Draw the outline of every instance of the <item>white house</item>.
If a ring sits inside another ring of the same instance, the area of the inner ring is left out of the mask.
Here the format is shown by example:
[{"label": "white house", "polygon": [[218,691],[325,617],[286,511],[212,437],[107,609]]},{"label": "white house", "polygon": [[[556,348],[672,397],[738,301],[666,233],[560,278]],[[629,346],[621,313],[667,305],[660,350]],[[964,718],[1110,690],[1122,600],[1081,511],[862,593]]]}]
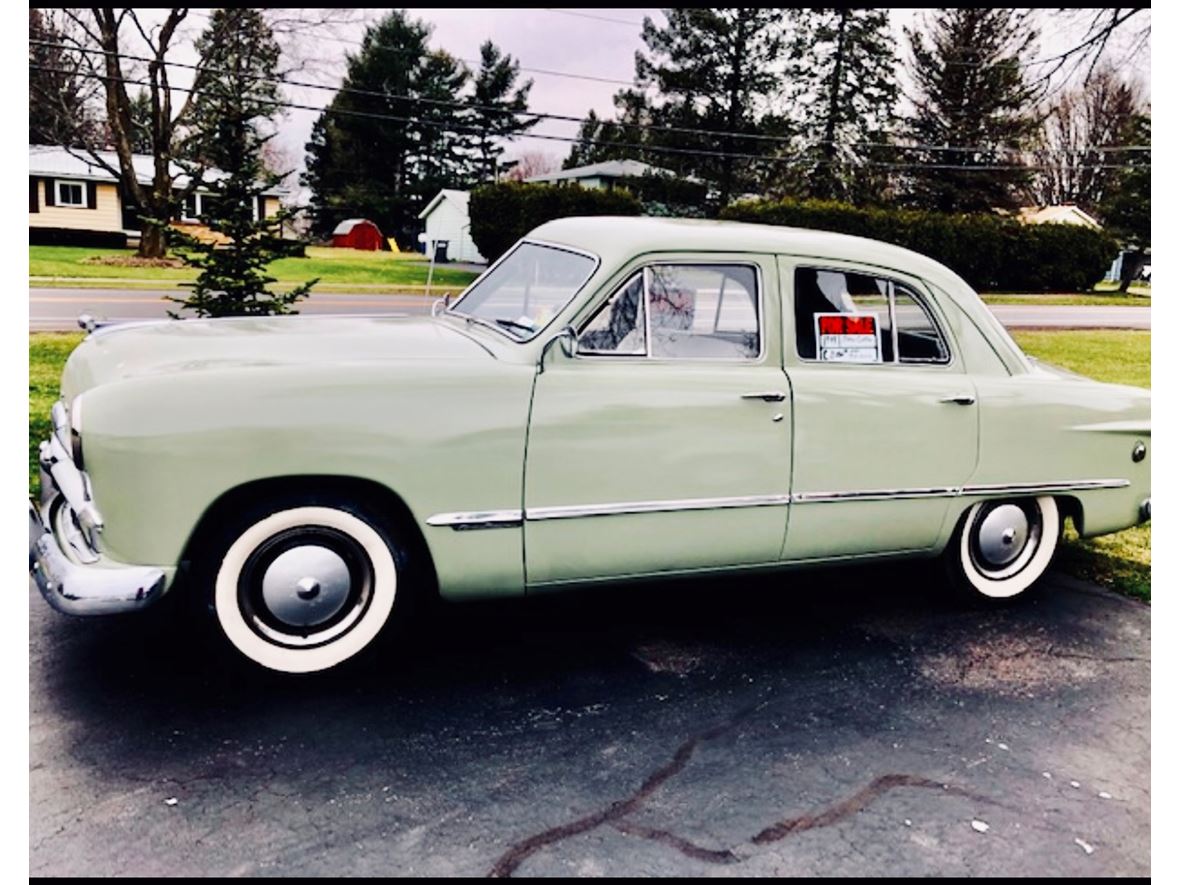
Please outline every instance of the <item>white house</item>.
[{"label": "white house", "polygon": [[559,184],[565,183],[576,184],[586,188],[610,190],[621,179],[651,175],[674,176],[671,171],[635,160],[626,159],[609,161],[536,175],[525,179],[525,183],[536,183]]},{"label": "white house", "polygon": [[427,254],[433,254],[436,241],[445,240],[449,243],[447,255],[450,260],[469,262],[486,263],[486,259],[478,250],[471,238],[469,208],[470,193],[466,191],[443,189],[427,204],[418,217],[425,221]]}]

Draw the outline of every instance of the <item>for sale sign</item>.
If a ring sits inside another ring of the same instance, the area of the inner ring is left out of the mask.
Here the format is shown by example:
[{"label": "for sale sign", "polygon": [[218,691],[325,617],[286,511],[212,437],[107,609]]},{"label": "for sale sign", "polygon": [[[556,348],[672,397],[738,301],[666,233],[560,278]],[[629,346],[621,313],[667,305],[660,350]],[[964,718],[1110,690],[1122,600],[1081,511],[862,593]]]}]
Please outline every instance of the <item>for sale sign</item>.
[{"label": "for sale sign", "polygon": [[821,361],[859,363],[882,363],[880,331],[877,315],[872,313],[849,314],[839,313],[816,313],[815,318],[815,329],[818,357]]}]

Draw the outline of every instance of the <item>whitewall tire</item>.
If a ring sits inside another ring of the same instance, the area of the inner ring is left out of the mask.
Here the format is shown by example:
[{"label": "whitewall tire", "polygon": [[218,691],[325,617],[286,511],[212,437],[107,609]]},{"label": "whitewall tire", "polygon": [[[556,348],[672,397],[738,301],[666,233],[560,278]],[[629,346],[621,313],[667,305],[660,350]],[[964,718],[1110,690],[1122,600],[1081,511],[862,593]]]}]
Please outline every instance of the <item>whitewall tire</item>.
[{"label": "whitewall tire", "polygon": [[956,587],[965,597],[984,602],[1011,599],[1028,591],[1047,569],[1055,552],[1061,531],[1061,517],[1056,501],[1050,495],[1034,498],[978,502],[970,508],[962,521],[958,534],[947,550],[947,564]]},{"label": "whitewall tire", "polygon": [[229,545],[217,567],[213,595],[215,613],[223,633],[237,651],[263,667],[292,674],[326,670],[356,656],[375,639],[389,620],[398,591],[398,568],[393,549],[382,533],[351,511],[328,506],[296,506],[267,515],[247,527]]}]

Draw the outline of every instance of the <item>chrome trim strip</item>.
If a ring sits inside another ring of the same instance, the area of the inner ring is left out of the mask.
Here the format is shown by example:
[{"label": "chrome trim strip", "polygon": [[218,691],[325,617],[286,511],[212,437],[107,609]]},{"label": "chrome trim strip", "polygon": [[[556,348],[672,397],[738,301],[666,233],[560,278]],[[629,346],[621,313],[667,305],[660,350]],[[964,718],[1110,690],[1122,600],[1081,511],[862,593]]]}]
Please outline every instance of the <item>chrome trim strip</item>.
[{"label": "chrome trim strip", "polygon": [[741,508],[785,505],[791,503],[792,497],[788,495],[751,496],[651,501],[532,508],[526,509],[526,520],[532,521],[629,514]]},{"label": "chrome trim strip", "polygon": [[1070,481],[1038,483],[986,484],[965,485],[960,492],[964,495],[999,494],[1010,493],[1031,494],[1062,491],[1126,488],[1131,484],[1128,479],[1095,479]]},{"label": "chrome trim strip", "polygon": [[806,492],[793,494],[792,502],[801,504],[864,500],[881,500],[950,497],[957,496],[961,491],[956,487],[940,487],[936,488],[908,489],[891,489],[840,491]]},{"label": "chrome trim strip", "polygon": [[1064,491],[1126,488],[1131,484],[1127,479],[1097,479],[1044,483],[981,484],[952,487],[802,492],[791,495],[771,495],[625,502],[588,505],[557,506],[512,510],[441,513],[427,518],[427,524],[461,530],[510,527],[519,526],[525,522],[615,515],[743,508],[800,504],[1014,494],[1039,494]]},{"label": "chrome trim strip", "polygon": [[426,521],[428,525],[448,527],[458,531],[476,529],[501,528],[520,526],[523,522],[523,511],[519,510],[504,510],[442,513],[431,516]]}]

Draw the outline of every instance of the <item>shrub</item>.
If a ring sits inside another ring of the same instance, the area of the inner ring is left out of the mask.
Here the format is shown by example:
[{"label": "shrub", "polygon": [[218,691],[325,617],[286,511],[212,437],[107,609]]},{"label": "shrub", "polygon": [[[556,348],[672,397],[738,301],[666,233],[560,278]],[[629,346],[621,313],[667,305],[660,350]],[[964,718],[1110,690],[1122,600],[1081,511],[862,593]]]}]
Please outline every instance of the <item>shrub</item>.
[{"label": "shrub", "polygon": [[853,207],[842,203],[809,200],[753,201],[735,202],[721,211],[724,219],[833,231],[876,239],[908,248],[945,264],[979,291],[1085,291],[1102,279],[1119,250],[1116,240],[1104,232],[1068,224],[1024,225],[1012,218],[988,215],[953,215],[929,211]]},{"label": "shrub", "polygon": [[596,215],[639,215],[641,210],[640,202],[629,192],[588,189],[577,185],[554,185],[509,182],[479,186],[472,191],[469,205],[471,238],[480,252],[490,262],[495,260],[519,239],[541,223],[561,217]]}]

